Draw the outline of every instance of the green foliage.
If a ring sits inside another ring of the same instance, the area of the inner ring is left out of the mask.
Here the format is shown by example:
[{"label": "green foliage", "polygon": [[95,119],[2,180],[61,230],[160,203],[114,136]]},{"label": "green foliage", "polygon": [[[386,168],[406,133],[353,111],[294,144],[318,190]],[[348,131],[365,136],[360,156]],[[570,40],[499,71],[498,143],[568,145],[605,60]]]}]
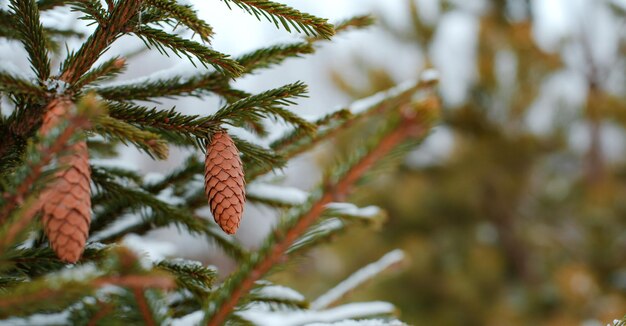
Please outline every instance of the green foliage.
[{"label": "green foliage", "polygon": [[39,81],[43,82],[47,80],[50,74],[50,62],[46,46],[46,42],[44,35],[43,27],[40,22],[39,9],[35,0],[10,0],[10,8],[15,14],[11,16],[12,20],[16,25],[16,30],[20,33],[20,37],[29,56],[29,60],[33,70],[38,77]]},{"label": "green foliage", "polygon": [[[300,254],[357,224],[378,226],[384,214],[363,214],[362,210],[325,209],[332,196],[344,196],[347,188],[358,181],[373,162],[382,159],[400,141],[378,148],[393,133],[390,127],[372,139],[372,147],[360,147],[355,160],[337,163],[342,167],[313,192],[307,205],[289,205],[284,202],[251,198],[286,214],[258,250],[248,248],[232,237],[225,235],[205,213],[208,204],[202,180],[205,164],[200,158],[215,133],[240,128],[264,142],[275,122],[292,128],[269,147],[231,134],[242,160],[247,183],[285,166],[288,160],[372,114],[397,116],[398,106],[410,103],[418,90],[430,92],[421,85],[389,93],[367,110],[353,115],[349,109],[335,111],[311,123],[289,109],[308,91],[305,83],[295,82],[254,94],[231,87],[233,79],[276,66],[288,59],[313,53],[315,41],[332,37],[335,28],[325,20],[272,1],[225,0],[260,19],[264,17],[285,30],[305,33],[301,40],[286,44],[271,44],[234,58],[208,45],[214,31],[190,6],[171,0],[119,1],[11,0],[9,11],[0,11],[0,37],[22,42],[38,82],[8,71],[0,71],[0,95],[7,104],[0,115],[0,238],[0,319],[27,324],[39,315],[62,318],[65,323],[97,325],[161,325],[201,313],[208,323],[254,323],[244,312],[269,307],[270,312],[305,311],[314,315],[307,299],[296,292],[263,279],[287,258]],[[59,171],[68,167],[58,164],[77,141],[86,141],[90,158],[117,158],[120,145],[136,147],[154,159],[166,160],[170,148],[191,153],[179,167],[157,180],[146,181],[143,173],[91,160],[91,220],[86,249],[74,267],[57,260],[39,221],[42,204],[41,189],[53,190]],[[174,258],[145,256],[131,243],[134,237],[173,226],[178,232],[208,242],[238,264],[239,269],[231,275],[221,275],[205,261],[198,262]],[[176,72],[172,76],[115,83],[125,71],[128,59],[115,54],[104,56],[122,36],[137,37],[149,48],[167,55],[173,53],[205,68],[189,75]],[[165,109],[138,103],[166,98],[216,96],[223,100],[213,114],[185,115],[175,107]],[[40,11],[51,11],[67,6],[95,28],[89,36],[41,24]],[[371,25],[371,18],[362,16],[339,23],[338,31]],[[345,318],[389,317],[394,313],[392,305],[386,303],[381,311],[352,314]],[[64,58],[53,57],[67,38],[81,38],[82,44],[76,49],[68,49]],[[38,132],[44,122],[48,125],[51,110],[60,115],[60,123],[45,135]],[[198,36],[201,43],[186,37],[175,29],[179,28]],[[68,112],[60,112],[59,99],[68,104]],[[399,126],[397,118],[386,120],[388,127]],[[50,62],[63,62],[57,72],[56,67]],[[420,127],[431,128],[430,120]]]},{"label": "green foliage", "polygon": [[264,0],[220,0],[225,2],[230,8],[230,4],[233,4],[249,13],[254,15],[260,21],[262,16],[269,21],[274,23],[277,28],[281,26],[288,31],[291,31],[290,26],[299,32],[303,32],[307,35],[318,35],[325,38],[329,38],[335,33],[333,25],[329,24],[326,19],[323,19],[301,12],[283,4]]}]

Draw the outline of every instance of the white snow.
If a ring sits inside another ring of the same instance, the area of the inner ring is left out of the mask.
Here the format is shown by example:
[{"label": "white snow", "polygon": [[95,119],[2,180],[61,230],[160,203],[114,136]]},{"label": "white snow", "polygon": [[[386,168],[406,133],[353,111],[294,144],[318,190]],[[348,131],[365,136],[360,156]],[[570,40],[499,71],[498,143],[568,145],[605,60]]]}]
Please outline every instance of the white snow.
[{"label": "white snow", "polygon": [[260,288],[255,289],[255,293],[259,296],[264,298],[302,302],[306,300],[302,294],[291,288],[279,285],[267,285]]},{"label": "white snow", "polygon": [[153,184],[161,182],[164,178],[165,178],[163,174],[158,172],[147,172],[143,177],[143,182],[146,184]]},{"label": "white snow", "polygon": [[344,203],[334,202],[326,205],[326,209],[332,211],[332,214],[336,214],[356,217],[365,218],[373,218],[381,214],[382,210],[376,206],[369,206],[360,208],[353,204],[349,203]]},{"label": "white snow", "polygon": [[321,234],[328,234],[336,230],[338,230],[344,227],[344,223],[340,219],[336,218],[331,218],[323,221],[308,232],[296,241],[291,245],[290,250],[294,250],[294,248],[298,248],[301,244],[310,241],[312,238]]},{"label": "white snow", "polygon": [[169,326],[186,326],[199,325],[203,318],[204,318],[204,314],[203,311],[196,311],[181,318],[179,318],[170,320]]},{"label": "white snow", "polygon": [[108,228],[101,231],[91,236],[90,241],[96,241],[96,242],[120,231],[142,223],[143,220],[139,214],[129,214],[131,215],[126,215],[120,218]]},{"label": "white snow", "polygon": [[321,296],[311,303],[311,308],[317,310],[322,309],[338,301],[348,293],[372,278],[391,267],[403,261],[405,257],[404,251],[397,249],[386,254],[377,261],[366,266],[360,269],[345,280]]},{"label": "white snow", "polygon": [[366,319],[364,320],[346,320],[338,322],[326,323],[315,323],[307,324],[304,326],[406,326],[407,324],[400,321],[396,319],[389,320],[377,319]]},{"label": "white snow", "polygon": [[152,266],[152,262],[159,261],[171,256],[175,255],[177,251],[175,246],[168,242],[151,240],[135,234],[128,234],[121,240],[122,244],[130,249],[140,257],[144,257],[147,259],[140,259],[142,265],[148,268]]},{"label": "white snow", "polygon": [[308,200],[309,194],[306,192],[294,187],[287,187],[269,184],[259,183],[253,183],[246,186],[247,195],[259,198],[292,206],[304,204]]},{"label": "white snow", "polygon": [[439,72],[437,70],[433,69],[427,69],[422,72],[420,76],[420,80],[424,82],[434,82],[439,80],[440,76]]},{"label": "white snow", "polygon": [[331,309],[319,311],[269,311],[255,310],[253,304],[251,309],[238,312],[238,315],[258,326],[295,326],[304,325],[317,322],[334,322],[341,321],[346,319],[361,318],[386,314],[390,314],[395,311],[395,307],[389,303],[383,302],[363,302],[361,303],[353,303],[340,306]]},{"label": "white snow", "polygon": [[174,190],[171,188],[164,188],[156,197],[156,198],[170,205],[177,205],[184,204],[186,203],[185,199],[174,195]]},{"label": "white snow", "polygon": [[188,60],[181,60],[176,64],[169,68],[160,70],[148,75],[132,79],[110,82],[105,84],[93,86],[97,89],[102,88],[124,86],[136,84],[140,84],[173,78],[176,77],[180,77],[184,80],[206,73],[210,73],[215,70],[211,68],[205,68],[200,65],[193,66],[193,64]]},{"label": "white snow", "polygon": [[71,281],[85,281],[92,278],[99,276],[103,272],[97,268],[95,264],[89,263],[88,264],[69,266],[57,273],[52,274],[46,277],[48,282],[52,288],[56,287],[60,283]]},{"label": "white snow", "polygon": [[408,80],[394,87],[384,91],[379,92],[371,96],[356,101],[349,105],[348,110],[354,114],[360,114],[365,112],[374,107],[388,98],[396,96],[414,87],[418,83],[414,80]]},{"label": "white snow", "polygon": [[33,326],[56,325],[69,325],[70,323],[68,319],[70,315],[69,311],[63,311],[63,312],[52,314],[35,314],[28,317],[22,318],[11,318],[4,320],[0,320],[0,326]]}]

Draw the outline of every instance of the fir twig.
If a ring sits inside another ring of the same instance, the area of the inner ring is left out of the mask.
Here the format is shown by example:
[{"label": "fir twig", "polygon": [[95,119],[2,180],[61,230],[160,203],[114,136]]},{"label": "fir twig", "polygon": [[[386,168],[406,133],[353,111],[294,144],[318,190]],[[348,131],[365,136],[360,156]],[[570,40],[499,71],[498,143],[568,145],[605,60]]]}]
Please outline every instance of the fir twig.
[{"label": "fir twig", "polygon": [[21,39],[28,54],[31,65],[40,82],[46,81],[50,74],[50,62],[46,45],[46,40],[44,34],[43,27],[40,21],[39,8],[34,0],[10,0],[10,7],[15,13],[15,19],[14,21],[17,25],[17,30],[21,35]]},{"label": "fir twig", "polygon": [[291,32],[291,26],[298,32],[302,32],[308,35],[318,35],[325,38],[329,38],[335,33],[333,25],[329,23],[326,19],[319,18],[309,14],[301,12],[284,4],[263,0],[221,0],[230,8],[231,3],[253,15],[260,20],[262,16],[269,21],[274,23],[277,28],[281,26],[286,30]]},{"label": "fir twig", "polygon": [[210,38],[213,34],[213,30],[206,22],[199,18],[196,13],[191,7],[182,5],[172,0],[145,0],[147,4],[151,5],[167,13],[179,22],[187,27],[195,33],[198,34],[203,41],[208,43]]},{"label": "fir twig", "polygon": [[144,26],[140,29],[137,29],[133,32],[145,43],[147,47],[154,47],[160,52],[167,55],[166,49],[168,49],[178,56],[185,55],[195,66],[194,57],[204,66],[211,65],[218,71],[222,73],[226,73],[234,77],[238,76],[242,73],[243,69],[236,61],[230,59],[228,55],[215,51],[201,44],[194,41],[184,39],[178,36],[153,28]]}]

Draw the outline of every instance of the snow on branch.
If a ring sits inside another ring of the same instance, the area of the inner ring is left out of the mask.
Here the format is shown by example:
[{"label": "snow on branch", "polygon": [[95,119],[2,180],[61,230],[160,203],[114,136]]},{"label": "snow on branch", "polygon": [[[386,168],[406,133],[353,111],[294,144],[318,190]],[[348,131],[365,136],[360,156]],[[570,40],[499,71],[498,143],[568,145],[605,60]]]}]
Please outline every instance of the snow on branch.
[{"label": "snow on branch", "polygon": [[386,270],[398,264],[404,260],[405,256],[404,252],[398,249],[385,254],[381,259],[362,268],[343,281],[335,287],[319,297],[311,303],[311,308],[317,310],[325,308],[338,301],[348,293],[369,280]]},{"label": "snow on branch", "polygon": [[384,214],[384,213],[379,207],[375,206],[369,206],[361,208],[353,204],[349,203],[344,203],[334,202],[326,205],[327,215],[336,215],[342,217],[350,217],[366,219],[374,219]]},{"label": "snow on branch", "polygon": [[364,319],[362,320],[346,320],[338,322],[328,323],[317,323],[307,324],[307,326],[406,326],[407,324],[400,321],[396,319],[387,320],[383,319]]},{"label": "snow on branch", "polygon": [[270,184],[256,183],[252,183],[246,187],[246,191],[249,198],[265,202],[269,202],[289,206],[294,206],[303,204],[308,200],[309,194],[306,192],[296,188],[280,186]]},{"label": "snow on branch", "polygon": [[239,316],[251,322],[252,324],[260,326],[291,326],[306,325],[317,322],[330,323],[348,319],[361,318],[372,316],[388,315],[394,313],[395,308],[392,304],[385,302],[364,302],[360,303],[352,303],[336,307],[331,309],[319,311],[308,310],[304,311],[269,311],[266,309],[258,309],[258,305],[254,305],[248,310],[237,312]]}]

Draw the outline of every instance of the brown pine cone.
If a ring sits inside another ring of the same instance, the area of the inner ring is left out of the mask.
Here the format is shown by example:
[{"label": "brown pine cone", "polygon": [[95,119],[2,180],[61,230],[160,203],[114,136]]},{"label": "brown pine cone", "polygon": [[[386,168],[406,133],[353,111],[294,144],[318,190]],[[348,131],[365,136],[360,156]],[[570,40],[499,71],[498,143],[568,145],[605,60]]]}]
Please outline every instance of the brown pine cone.
[{"label": "brown pine cone", "polygon": [[90,172],[87,147],[83,140],[69,147],[69,153],[59,159],[59,164],[67,167],[55,174],[56,178],[41,196],[43,202],[42,209],[43,214],[42,219],[45,232],[54,251],[60,259],[72,263],[76,262],[80,257],[84,249],[88,235],[91,216],[91,205]]},{"label": "brown pine cone", "polygon": [[234,234],[238,229],[243,211],[245,200],[245,182],[242,165],[238,151],[232,139],[225,131],[214,134],[210,143],[207,147],[205,162],[205,193],[208,198],[210,208],[216,222],[226,234]]},{"label": "brown pine cone", "polygon": [[43,119],[41,130],[42,135],[48,134],[52,128],[56,127],[63,118],[67,113],[71,107],[72,103],[68,98],[64,97],[58,97],[60,98],[55,98],[50,101],[46,109],[46,113]]},{"label": "brown pine cone", "polygon": [[[91,205],[90,174],[86,141],[80,141],[66,148],[68,152],[59,157],[58,162],[61,168],[55,175],[55,179],[42,191],[41,200],[42,219],[45,232],[54,251],[61,260],[72,263],[76,262],[80,257],[84,249],[88,234],[91,216]],[[65,117],[72,104],[69,99],[64,97],[51,100],[48,106],[40,132],[45,135]]]}]

